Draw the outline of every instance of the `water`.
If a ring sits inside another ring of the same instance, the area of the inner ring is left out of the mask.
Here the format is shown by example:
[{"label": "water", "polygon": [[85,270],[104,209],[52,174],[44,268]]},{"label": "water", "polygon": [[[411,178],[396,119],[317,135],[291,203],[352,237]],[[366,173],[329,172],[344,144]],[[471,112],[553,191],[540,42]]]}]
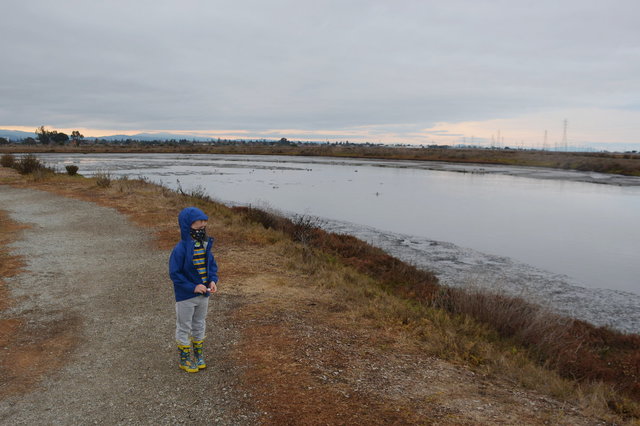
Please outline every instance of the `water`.
[{"label": "water", "polygon": [[[561,311],[585,318],[581,306],[598,313],[586,315],[593,322],[636,332],[640,329],[640,227],[637,223],[640,211],[640,179],[628,178],[613,182],[625,185],[600,185],[580,181],[605,182],[612,177],[605,175],[526,168],[450,165],[436,163],[262,156],[185,155],[165,154],[127,155],[117,154],[87,155],[47,154],[39,157],[50,163],[79,165],[81,173],[89,175],[98,170],[108,170],[114,176],[144,176],[174,188],[179,184],[185,191],[201,187],[211,196],[227,203],[269,206],[288,213],[308,214],[325,218],[327,228],[359,236],[406,260],[436,271],[443,282],[452,285],[475,284],[540,300],[551,298]],[[629,325],[619,325],[629,317],[637,318]]]}]

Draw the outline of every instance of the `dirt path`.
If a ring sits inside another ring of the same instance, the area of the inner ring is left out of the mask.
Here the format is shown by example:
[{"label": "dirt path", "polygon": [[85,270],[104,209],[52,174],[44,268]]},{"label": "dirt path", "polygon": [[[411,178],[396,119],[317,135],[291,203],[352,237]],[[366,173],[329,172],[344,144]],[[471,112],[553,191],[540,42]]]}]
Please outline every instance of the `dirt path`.
[{"label": "dirt path", "polygon": [[[201,421],[205,423],[236,424],[251,424],[256,414],[244,408],[244,395],[236,394],[239,369],[226,359],[230,349],[237,340],[237,334],[228,318],[237,298],[228,292],[221,292],[210,306],[209,323],[216,331],[215,339],[209,341],[209,369],[190,376],[176,368],[177,354],[173,341],[173,294],[166,275],[167,252],[154,249],[144,231],[128,223],[125,217],[111,209],[34,190],[15,189],[2,185],[0,189],[0,203],[13,219],[32,225],[11,248],[27,260],[27,272],[7,280],[14,303],[0,318],[7,324],[21,324],[22,330],[2,351],[3,360],[8,366],[3,375],[0,390],[4,397],[0,402],[0,424],[108,424],[131,423],[160,424]],[[25,383],[19,376],[25,370],[44,371],[49,363],[56,365],[64,364],[61,370],[47,374],[35,392],[24,394],[17,393]]]}]

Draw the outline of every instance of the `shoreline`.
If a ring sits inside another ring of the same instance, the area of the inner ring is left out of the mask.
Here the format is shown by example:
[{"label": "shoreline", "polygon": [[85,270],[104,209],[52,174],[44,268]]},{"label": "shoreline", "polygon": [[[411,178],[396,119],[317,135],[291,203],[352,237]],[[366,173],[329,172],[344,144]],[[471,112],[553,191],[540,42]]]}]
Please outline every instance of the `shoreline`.
[{"label": "shoreline", "polygon": [[[464,287],[470,284],[484,289],[534,301],[543,306],[551,305],[556,312],[583,320],[598,326],[605,326],[627,333],[637,333],[640,328],[640,295],[619,290],[588,287],[566,276],[548,271],[508,257],[493,255],[447,242],[391,232],[351,223],[322,219],[334,223],[334,228],[368,242],[403,260],[424,270],[434,271],[445,285],[456,287]],[[300,157],[282,156],[282,160],[292,163],[358,165],[365,164],[381,167],[413,168],[464,173],[504,175],[536,179],[558,180],[621,186],[640,186],[640,178],[609,175],[599,173],[556,170],[518,166],[490,166],[475,164],[458,164],[404,160],[337,159],[329,157]],[[257,156],[274,161],[279,161],[273,156]],[[230,206],[242,204],[231,202],[224,202]],[[172,155],[162,153],[150,155]],[[123,155],[113,152],[112,156]],[[202,154],[185,154],[198,156]]]},{"label": "shoreline", "polygon": [[421,167],[429,170],[479,174],[495,174],[536,179],[588,183],[621,186],[640,186],[640,177],[609,174],[594,172],[585,172],[574,170],[564,170],[538,167],[524,166],[515,166],[493,165],[474,163],[459,163],[429,162],[428,167]]},{"label": "shoreline", "polygon": [[585,287],[567,276],[547,271],[507,257],[488,254],[475,250],[458,246],[452,243],[379,230],[374,228],[345,222],[326,220],[323,229],[333,232],[350,234],[379,248],[403,261],[425,270],[434,271],[443,286],[467,289],[479,289],[495,293],[518,297],[548,308],[557,313],[588,322],[594,325],[608,327],[627,334],[637,333],[640,328],[640,294],[619,290]]},{"label": "shoreline", "polygon": [[[573,152],[534,150],[523,150],[508,148],[398,147],[360,145],[356,144],[336,145],[314,145],[290,143],[285,144],[235,141],[231,143],[215,144],[184,144],[179,146],[168,141],[155,141],[151,144],[137,141],[124,144],[99,144],[75,146],[11,145],[0,146],[0,153],[47,154],[51,153],[70,154],[194,154],[287,156],[293,158],[305,158],[316,157],[340,159],[432,163],[431,170],[448,170],[466,173],[493,173],[497,170],[504,169],[503,173],[533,177],[544,179],[560,178],[573,181],[630,186],[640,185],[640,154],[634,151],[625,153],[607,152]],[[526,169],[543,169],[542,173]]]},{"label": "shoreline", "polygon": [[598,184],[625,187],[640,187],[640,176],[633,176],[592,171],[584,171],[537,166],[490,164],[475,162],[457,162],[430,160],[400,159],[388,159],[361,157],[317,156],[307,156],[280,154],[270,154],[258,153],[254,154],[240,153],[222,153],[210,152],[192,153],[188,152],[180,153],[154,152],[36,152],[32,154],[49,155],[139,155],[143,156],[150,155],[187,155],[242,156],[263,157],[267,158],[282,157],[291,162],[320,163],[330,164],[333,162],[337,164],[360,165],[363,161],[378,167],[410,168],[415,169],[484,175],[501,175],[534,179]]}]

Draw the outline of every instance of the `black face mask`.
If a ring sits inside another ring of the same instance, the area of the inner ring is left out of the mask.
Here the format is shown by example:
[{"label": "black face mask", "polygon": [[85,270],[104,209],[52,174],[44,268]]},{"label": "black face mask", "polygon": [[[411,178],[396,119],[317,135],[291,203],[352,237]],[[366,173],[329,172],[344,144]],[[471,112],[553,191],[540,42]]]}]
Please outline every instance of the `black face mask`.
[{"label": "black face mask", "polygon": [[193,239],[198,241],[201,243],[203,243],[207,237],[206,233],[206,229],[202,228],[204,229],[192,229],[190,230],[190,234]]}]

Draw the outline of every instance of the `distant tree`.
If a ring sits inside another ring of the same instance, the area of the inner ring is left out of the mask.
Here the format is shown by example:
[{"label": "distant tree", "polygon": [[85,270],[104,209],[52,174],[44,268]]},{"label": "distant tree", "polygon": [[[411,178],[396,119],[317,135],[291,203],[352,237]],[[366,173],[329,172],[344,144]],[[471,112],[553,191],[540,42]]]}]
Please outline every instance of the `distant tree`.
[{"label": "distant tree", "polygon": [[81,143],[84,138],[84,137],[79,131],[75,130],[73,132],[72,130],[71,137],[72,143],[76,146],[77,146]]},{"label": "distant tree", "polygon": [[69,141],[69,137],[66,133],[54,131],[50,133],[50,138],[51,140],[59,145],[63,145]]},{"label": "distant tree", "polygon": [[41,126],[35,130],[35,133],[39,142],[45,145],[48,145],[51,141],[50,136],[51,132],[47,131],[44,126]]},{"label": "distant tree", "polygon": [[28,137],[24,139],[23,138],[23,143],[29,145],[35,145],[37,141],[33,138],[32,137]]},{"label": "distant tree", "polygon": [[3,137],[0,137],[0,145],[5,145],[9,144],[9,140]]}]

